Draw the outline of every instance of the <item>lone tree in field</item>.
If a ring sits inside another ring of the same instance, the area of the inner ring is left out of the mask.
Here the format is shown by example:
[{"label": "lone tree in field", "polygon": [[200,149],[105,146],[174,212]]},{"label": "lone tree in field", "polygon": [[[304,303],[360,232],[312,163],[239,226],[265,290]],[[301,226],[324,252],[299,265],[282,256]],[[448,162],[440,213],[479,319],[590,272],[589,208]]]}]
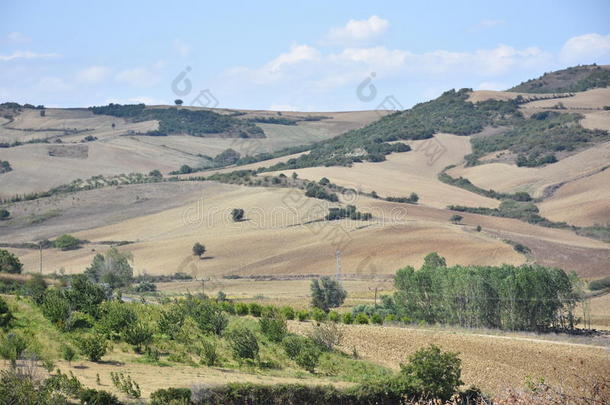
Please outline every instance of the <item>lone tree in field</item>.
[{"label": "lone tree in field", "polygon": [[339,307],[344,301],[348,294],[338,281],[330,278],[331,277],[323,277],[319,280],[312,280],[311,284],[312,306],[313,306],[327,312],[332,308]]},{"label": "lone tree in field", "polygon": [[13,254],[4,249],[0,249],[0,272],[17,274],[21,272],[23,267],[21,263],[17,257]]},{"label": "lone tree in field", "polygon": [[197,242],[193,245],[192,249],[193,255],[197,256],[201,258],[203,254],[204,254],[206,250],[205,246],[198,242]]},{"label": "lone tree in field", "polygon": [[10,216],[10,212],[8,210],[4,209],[0,209],[0,220],[4,220],[9,218]]},{"label": "lone tree in field", "polygon": [[175,103],[177,106],[181,106],[183,104],[183,100],[179,99],[177,99],[176,98]]},{"label": "lone tree in field", "polygon": [[72,250],[79,248],[81,243],[80,240],[69,234],[64,234],[57,238],[54,242],[54,246],[59,249],[63,251]]},{"label": "lone tree in field", "polygon": [[239,208],[234,208],[231,213],[233,221],[236,222],[242,221],[244,216],[244,210]]},{"label": "lone tree in field", "polygon": [[463,216],[456,214],[454,214],[450,219],[451,222],[455,224],[456,224],[460,223],[463,218]]}]

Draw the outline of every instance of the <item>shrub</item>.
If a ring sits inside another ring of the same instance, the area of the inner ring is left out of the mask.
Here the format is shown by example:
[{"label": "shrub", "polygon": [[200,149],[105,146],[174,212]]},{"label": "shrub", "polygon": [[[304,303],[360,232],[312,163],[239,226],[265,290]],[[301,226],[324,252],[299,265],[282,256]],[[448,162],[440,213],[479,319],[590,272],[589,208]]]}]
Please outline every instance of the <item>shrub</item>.
[{"label": "shrub", "polygon": [[71,288],[65,291],[65,295],[69,302],[72,310],[80,311],[95,317],[99,316],[99,305],[106,300],[106,291],[100,286],[91,282],[85,275],[78,275],[73,277],[71,283]]},{"label": "shrub", "polygon": [[425,398],[437,398],[446,401],[450,399],[453,394],[457,392],[459,386],[464,383],[460,380],[461,374],[461,361],[458,357],[457,353],[447,352],[443,353],[438,346],[432,345],[427,348],[420,349],[409,357],[409,363],[401,365],[401,370],[398,379],[399,383],[404,387],[408,387],[406,390],[412,389]]},{"label": "shrub", "polygon": [[295,318],[295,312],[293,308],[289,306],[285,306],[280,309],[282,315],[288,320],[294,320]]},{"label": "shrub", "polygon": [[4,209],[0,209],[0,220],[5,220],[9,218],[10,216],[10,212],[8,210]]},{"label": "shrub", "polygon": [[149,326],[144,323],[140,321],[130,325],[125,328],[122,333],[123,338],[125,342],[133,346],[136,353],[142,353],[142,346],[146,346],[150,344],[152,340],[153,335],[153,331]]},{"label": "shrub", "polygon": [[39,305],[41,304],[45,294],[47,288],[47,284],[41,274],[33,274],[30,279],[27,280],[24,285],[26,291],[29,296]]},{"label": "shrub", "polygon": [[1,297],[0,298],[0,328],[4,328],[8,327],[12,319],[14,318],[10,309],[6,301]]},{"label": "shrub", "polygon": [[334,346],[339,345],[343,337],[343,333],[339,325],[335,323],[331,322],[325,322],[314,326],[309,334],[310,339],[318,345],[322,347],[327,350],[332,350]]},{"label": "shrub", "polygon": [[287,335],[282,341],[282,346],[289,358],[294,360],[305,346],[313,343],[307,338],[302,336],[294,335]]},{"label": "shrub", "polygon": [[348,312],[343,314],[342,321],[345,324],[352,324],[354,320],[354,319],[351,313]]},{"label": "shrub", "polygon": [[73,311],[75,312],[71,312],[69,317],[66,321],[65,325],[65,329],[69,331],[73,331],[79,329],[86,329],[91,328],[94,324],[95,320],[90,315],[77,311]]},{"label": "shrub", "polygon": [[258,357],[259,349],[258,341],[255,334],[250,329],[243,327],[238,327],[227,332],[227,336],[235,358],[239,360],[250,359],[254,359]]},{"label": "shrub", "polygon": [[243,316],[248,315],[249,311],[249,305],[246,303],[237,303],[235,306],[235,308],[237,315]]},{"label": "shrub", "polygon": [[106,353],[107,349],[107,343],[106,339],[103,335],[97,334],[87,335],[81,337],[77,340],[77,344],[82,354],[88,357],[90,361],[94,362],[98,362]]},{"label": "shrub", "polygon": [[326,320],[327,318],[327,313],[322,310],[318,308],[314,308],[311,314],[311,315],[314,320],[318,322],[322,322]]},{"label": "shrub", "polygon": [[126,375],[121,372],[111,372],[110,374],[113,383],[118,390],[124,393],[128,396],[132,398],[137,399],[141,397],[141,391],[139,385],[132,379],[130,375]]},{"label": "shrub", "polygon": [[260,317],[262,313],[262,306],[259,304],[254,302],[249,304],[249,312],[252,316],[256,317]]},{"label": "shrub", "polygon": [[355,321],[356,324],[367,324],[369,323],[369,319],[367,315],[366,314],[361,312],[356,316]]},{"label": "shrub", "polygon": [[371,318],[371,321],[372,323],[382,325],[383,323],[383,317],[378,313],[374,313]]},{"label": "shrub", "polygon": [[217,345],[213,342],[209,340],[203,340],[201,345],[200,352],[201,361],[207,366],[213,366],[217,364],[219,360],[219,355],[217,349]]},{"label": "shrub", "polygon": [[312,280],[311,286],[312,306],[320,309],[326,312],[331,308],[341,306],[347,296],[347,292],[343,288],[339,282],[328,277],[323,277],[319,280]]},{"label": "shrub", "polygon": [[334,311],[330,311],[328,315],[328,320],[332,322],[339,322],[340,318],[340,314],[338,312]]},{"label": "shrub", "polygon": [[17,333],[10,332],[1,339],[0,344],[0,356],[5,359],[10,361],[12,368],[15,368],[16,362],[28,346],[28,344],[24,337]]},{"label": "shrub", "polygon": [[222,310],[223,311],[234,316],[236,313],[235,305],[232,302],[224,300],[220,300],[218,305]]},{"label": "shrub", "polygon": [[464,217],[458,214],[455,214],[451,216],[450,221],[455,224],[457,224],[461,222],[463,218]]},{"label": "shrub", "polygon": [[66,344],[61,345],[61,350],[62,358],[65,360],[70,364],[72,360],[76,357],[76,351],[71,347],[73,346]]},{"label": "shrub", "polygon": [[158,327],[160,332],[168,336],[172,340],[176,339],[177,336],[183,325],[185,321],[185,314],[183,310],[179,306],[174,304],[165,309],[161,311],[160,318],[158,322]]},{"label": "shrub", "polygon": [[589,289],[593,291],[597,290],[601,290],[606,288],[610,288],[610,276],[597,280],[591,281],[588,286],[589,286]]},{"label": "shrub", "polygon": [[113,288],[117,288],[129,286],[133,280],[133,269],[130,264],[134,257],[128,252],[121,252],[113,246],[103,254],[96,254],[90,267],[86,269],[85,274],[94,281],[108,283]]},{"label": "shrub", "polygon": [[302,367],[311,373],[314,373],[319,361],[321,353],[317,347],[313,345],[307,345],[302,348],[298,355],[296,356],[295,361],[298,365]]},{"label": "shrub", "polygon": [[45,293],[41,307],[43,315],[52,322],[57,324],[61,327],[64,327],[66,322],[70,315],[70,304],[68,300],[64,295],[62,291],[54,289],[50,289]]},{"label": "shrub", "polygon": [[134,309],[130,306],[120,301],[108,301],[100,304],[100,319],[97,325],[98,330],[113,339],[118,339],[123,331],[138,321],[137,315]]},{"label": "shrub", "polygon": [[201,301],[196,307],[192,315],[199,328],[205,333],[212,333],[220,336],[228,324],[228,318],[223,312],[219,305],[209,301]]},{"label": "shrub", "polygon": [[23,267],[21,263],[17,257],[13,254],[4,249],[0,249],[0,272],[8,273],[17,274],[21,273]]},{"label": "shrub", "polygon": [[59,249],[63,251],[76,249],[80,247],[81,241],[71,235],[65,234],[57,238],[54,242],[54,246]]},{"label": "shrub", "polygon": [[259,321],[260,328],[262,333],[270,340],[274,342],[280,342],[285,336],[287,332],[287,323],[285,318],[280,314],[276,311],[264,315]]},{"label": "shrub", "polygon": [[171,404],[178,405],[189,404],[191,397],[191,390],[187,388],[168,388],[166,389],[160,389],[152,393],[150,397],[151,399],[151,405],[164,405]]},{"label": "shrub", "polygon": [[89,389],[85,389],[80,392],[79,397],[80,400],[83,405],[122,405],[122,402],[119,401],[117,397],[112,394],[102,390]]},{"label": "shrub", "polygon": [[301,322],[303,322],[309,319],[310,313],[309,315],[309,311],[305,310],[301,310],[297,312],[297,319]]}]

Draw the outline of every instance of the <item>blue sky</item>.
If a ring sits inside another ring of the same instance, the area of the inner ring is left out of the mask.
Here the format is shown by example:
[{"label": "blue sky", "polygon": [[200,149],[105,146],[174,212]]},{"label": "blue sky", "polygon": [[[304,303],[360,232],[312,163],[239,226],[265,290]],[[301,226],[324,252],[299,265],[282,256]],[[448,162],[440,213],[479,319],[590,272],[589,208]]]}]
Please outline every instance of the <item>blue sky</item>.
[{"label": "blue sky", "polygon": [[[376,109],[389,96],[403,108],[430,99],[451,88],[503,89],[551,70],[583,63],[610,64],[610,1],[432,1],[420,2],[394,1],[307,1],[299,2],[272,1],[252,2],[144,2],[129,1],[81,2],[3,2],[0,6],[0,100],[68,107],[77,107],[118,102],[172,103],[178,97],[190,105],[202,90],[208,90],[208,99],[222,107],[262,109],[294,109],[309,111]],[[171,83],[182,72],[191,85],[188,93],[185,81],[179,80],[174,88]]]}]

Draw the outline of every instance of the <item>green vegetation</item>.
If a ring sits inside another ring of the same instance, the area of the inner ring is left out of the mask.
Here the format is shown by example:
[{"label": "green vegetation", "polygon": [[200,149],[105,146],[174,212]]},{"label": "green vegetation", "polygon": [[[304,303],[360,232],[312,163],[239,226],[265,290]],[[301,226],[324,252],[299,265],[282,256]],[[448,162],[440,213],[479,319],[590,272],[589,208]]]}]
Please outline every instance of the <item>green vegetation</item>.
[{"label": "green vegetation", "polygon": [[575,307],[580,298],[578,291],[579,282],[576,276],[566,274],[563,270],[547,268],[536,265],[524,265],[520,266],[504,265],[499,267],[487,266],[461,266],[447,267],[438,255],[431,254],[427,256],[422,267],[417,271],[409,266],[397,271],[395,279],[396,291],[392,297],[386,297],[378,310],[393,314],[400,318],[407,316],[414,321],[458,325],[468,327],[481,327],[517,330],[573,329],[576,322]]},{"label": "green vegetation", "polygon": [[0,174],[5,173],[6,173],[12,170],[12,168],[9,162],[7,161],[0,161]]},{"label": "green vegetation", "polygon": [[204,254],[206,250],[205,246],[198,242],[197,242],[193,245],[192,249],[193,255],[200,257]]},{"label": "green vegetation", "polygon": [[338,202],[338,197],[336,193],[330,192],[327,191],[324,186],[318,184],[313,182],[307,183],[305,195],[309,197],[321,199],[333,202]]},{"label": "green vegetation", "polygon": [[589,282],[588,286],[590,290],[594,291],[601,290],[608,288],[610,288],[610,276],[607,277]]},{"label": "green vegetation", "polygon": [[0,248],[0,272],[8,273],[17,274],[21,273],[23,266],[22,264],[16,256],[8,251]]},{"label": "green vegetation", "polygon": [[329,277],[321,277],[323,278],[311,280],[311,288],[312,306],[321,310],[327,312],[332,308],[339,307],[344,301],[347,296],[347,293],[340,283],[340,282]]},{"label": "green vegetation", "polygon": [[95,255],[90,267],[85,270],[85,275],[95,282],[101,282],[109,284],[111,288],[118,288],[128,286],[133,282],[133,269],[130,264],[133,259],[132,255],[127,252],[121,252],[113,246],[103,254],[99,253]]},{"label": "green vegetation", "polygon": [[350,131],[337,137],[312,145],[309,153],[273,166],[267,170],[280,170],[319,166],[331,166],[336,165],[349,166],[354,163],[366,160],[374,162],[385,160],[385,155],[395,152],[406,152],[412,148],[402,142],[388,143],[400,140],[413,140],[431,138],[435,132],[447,132],[462,135],[470,135],[481,131],[485,126],[507,124],[521,117],[517,101],[503,101],[489,100],[474,104],[466,101],[470,88],[457,91],[453,90],[446,92],[437,99],[416,105],[412,109],[388,115],[360,129]]},{"label": "green vegetation", "polygon": [[538,78],[529,80],[509,89],[509,91],[529,93],[564,93],[585,91],[594,88],[601,88],[610,86],[610,70],[593,64],[573,67],[553,72],[547,73]]},{"label": "green vegetation", "polygon": [[236,222],[242,221],[244,219],[244,215],[245,213],[243,209],[239,208],[236,208],[231,211],[231,216],[233,221]]},{"label": "green vegetation", "polygon": [[356,210],[356,206],[348,204],[346,208],[337,208],[333,207],[329,208],[329,212],[324,219],[329,220],[337,220],[347,218],[354,220],[361,220],[366,221],[372,218],[372,213],[364,213]]},{"label": "green vegetation", "polygon": [[10,212],[8,210],[4,209],[0,209],[0,220],[5,220],[9,218],[10,216]]},{"label": "green vegetation", "polygon": [[219,167],[226,166],[234,164],[240,160],[240,154],[234,150],[229,148],[225,150],[216,156],[213,161]]},{"label": "green vegetation", "polygon": [[262,129],[250,122],[238,119],[228,115],[219,114],[208,110],[192,110],[173,107],[167,108],[148,108],[143,104],[120,105],[112,103],[106,106],[100,106],[88,107],[93,113],[125,118],[136,122],[154,120],[159,120],[159,128],[154,135],[187,134],[194,136],[205,136],[211,134],[227,133],[236,137],[264,137],[265,135]]},{"label": "green vegetation", "polygon": [[72,250],[79,248],[81,244],[81,241],[73,236],[71,235],[65,234],[55,239],[54,244],[55,248],[59,249],[63,251]]},{"label": "green vegetation", "polygon": [[438,179],[443,182],[466,190],[489,198],[500,199],[511,199],[517,201],[531,201],[532,197],[526,192],[517,192],[513,194],[497,192],[493,190],[486,190],[476,186],[467,179],[462,177],[454,178],[444,172],[452,166],[444,169],[438,176]]},{"label": "green vegetation", "polygon": [[529,119],[523,119],[515,122],[513,128],[498,134],[482,137],[471,138],[473,153],[466,157],[467,163],[471,165],[476,164],[479,158],[489,153],[507,149],[518,155],[516,163],[520,166],[536,166],[557,162],[556,158],[553,153],[563,151],[572,151],[589,144],[610,140],[609,131],[584,129],[579,122],[584,116],[577,114],[566,114],[550,111],[533,114]]}]

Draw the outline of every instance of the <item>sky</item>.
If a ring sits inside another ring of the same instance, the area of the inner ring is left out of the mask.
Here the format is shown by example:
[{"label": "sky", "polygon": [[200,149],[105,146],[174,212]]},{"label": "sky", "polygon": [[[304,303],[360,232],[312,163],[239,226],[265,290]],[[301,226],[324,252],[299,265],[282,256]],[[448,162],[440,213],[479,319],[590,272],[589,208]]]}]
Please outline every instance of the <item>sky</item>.
[{"label": "sky", "polygon": [[57,2],[27,1],[4,1],[0,3],[0,102],[11,101],[56,107],[83,107],[113,103],[173,104],[175,99],[182,99],[186,105],[252,109],[315,111],[363,110],[380,108],[401,109],[434,98],[450,88],[464,88],[502,90],[549,71],[579,64],[610,64],[610,1],[365,1],[178,1],[108,1],[100,2],[67,1]]}]

